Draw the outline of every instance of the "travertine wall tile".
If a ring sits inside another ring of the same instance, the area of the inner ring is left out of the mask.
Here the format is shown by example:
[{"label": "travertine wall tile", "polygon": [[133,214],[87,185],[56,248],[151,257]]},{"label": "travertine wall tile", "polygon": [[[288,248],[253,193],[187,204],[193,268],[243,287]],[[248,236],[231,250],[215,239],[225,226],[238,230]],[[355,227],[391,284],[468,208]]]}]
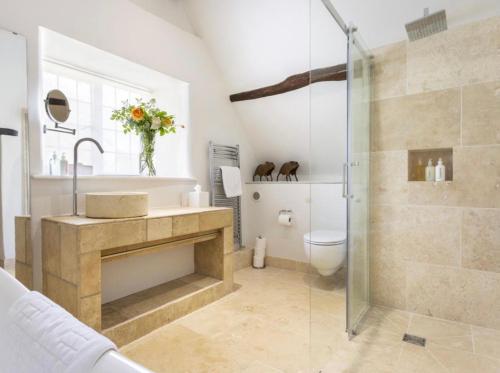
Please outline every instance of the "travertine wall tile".
[{"label": "travertine wall tile", "polygon": [[397,96],[401,96],[406,94],[406,42],[401,42],[378,48],[372,51],[374,57],[372,71],[373,99],[380,99]]},{"label": "travertine wall tile", "polygon": [[[500,270],[500,121],[500,17],[457,27],[416,42],[407,43],[407,96],[384,99],[400,82],[397,76],[384,89],[378,86],[374,78],[376,100],[373,105],[371,173],[371,228],[370,267],[371,297],[373,303],[492,328],[500,328]],[[407,159],[404,150],[437,148],[453,146],[453,181],[443,183],[421,182],[407,182]],[[379,50],[388,56],[377,56],[380,64],[386,63],[388,70],[394,68],[392,58],[401,44]]]},{"label": "travertine wall tile", "polygon": [[468,268],[496,272],[500,272],[500,209],[465,209],[463,213],[462,237],[463,257],[463,267]]},{"label": "travertine wall tile", "polygon": [[500,80],[500,55],[498,51],[500,47],[500,17],[494,17],[489,19],[453,28],[447,31],[416,41],[408,43],[407,55],[408,93],[416,93],[433,90],[437,90],[495,80]]},{"label": "travertine wall tile", "polygon": [[409,185],[408,201],[410,204],[423,205],[448,206],[460,206],[460,189],[456,181],[451,182],[441,182],[437,183],[433,182],[410,182]]},{"label": "travertine wall tile", "polygon": [[452,147],[460,144],[460,110],[461,106],[460,91],[456,89],[398,97],[373,102],[372,119],[372,151],[393,150],[422,149]]},{"label": "travertine wall tile", "polygon": [[408,311],[426,314],[431,316],[496,328],[500,328],[500,297],[496,296],[500,287],[500,275],[495,273],[440,266],[423,265],[416,263],[408,263],[407,289]]},{"label": "travertine wall tile", "polygon": [[455,266],[459,266],[461,259],[460,245],[461,211],[457,208],[413,206],[405,206],[379,206],[372,211],[371,223],[371,245],[382,247],[386,250],[390,250],[395,259],[400,260]]},{"label": "travertine wall tile", "polygon": [[463,112],[462,137],[464,145],[477,145],[500,144],[500,81],[495,82],[467,86],[463,88]]},{"label": "travertine wall tile", "polygon": [[371,204],[406,204],[408,200],[407,161],[407,151],[393,151],[385,152],[374,152],[371,156],[371,172],[370,176]]},{"label": "travertine wall tile", "polygon": [[370,248],[370,286],[371,302],[376,305],[380,305],[402,309],[406,309],[406,262],[398,260],[392,249],[388,249],[383,246],[379,246],[372,244]]},{"label": "travertine wall tile", "polygon": [[466,147],[454,149],[454,168],[455,178],[454,182],[459,190],[459,205],[467,207],[477,207],[500,208],[500,146],[482,146],[480,147]]}]

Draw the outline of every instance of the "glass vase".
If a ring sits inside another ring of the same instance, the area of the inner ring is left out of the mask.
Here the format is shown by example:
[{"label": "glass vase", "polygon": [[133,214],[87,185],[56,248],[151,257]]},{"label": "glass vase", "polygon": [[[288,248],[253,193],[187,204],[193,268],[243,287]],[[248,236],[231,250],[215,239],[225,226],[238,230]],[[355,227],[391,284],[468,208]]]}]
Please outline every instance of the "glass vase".
[{"label": "glass vase", "polygon": [[154,164],[155,135],[155,133],[147,132],[141,133],[141,151],[139,160],[140,162],[140,174],[144,176],[156,176],[156,170]]}]

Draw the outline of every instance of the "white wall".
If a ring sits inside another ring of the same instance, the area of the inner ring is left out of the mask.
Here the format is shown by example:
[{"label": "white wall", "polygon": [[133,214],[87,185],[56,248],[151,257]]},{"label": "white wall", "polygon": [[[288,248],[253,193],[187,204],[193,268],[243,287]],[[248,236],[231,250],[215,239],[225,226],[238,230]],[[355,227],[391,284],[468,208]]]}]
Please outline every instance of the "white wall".
[{"label": "white wall", "polygon": [[[13,30],[26,36],[28,45],[29,84],[29,114],[31,134],[31,156],[32,172],[36,174],[42,170],[40,144],[40,116],[38,111],[40,99],[40,64],[39,25],[189,83],[190,87],[190,159],[192,174],[206,190],[208,182],[207,144],[209,140],[232,144],[240,143],[242,155],[242,171],[245,176],[251,174],[250,167],[254,165],[253,153],[232,107],[227,99],[227,92],[218,72],[203,43],[200,39],[152,15],[126,0],[90,0],[85,2],[73,0],[47,0],[42,2],[30,0],[4,1],[0,15],[0,26]],[[34,288],[41,289],[41,272],[40,217],[70,212],[70,180],[37,180],[32,184],[33,202],[32,210],[34,245]],[[156,206],[167,202],[157,196],[166,195],[177,201],[180,190],[190,189],[192,185],[174,186],[167,180],[146,180],[110,182],[106,180],[91,180],[82,184],[81,191],[120,189],[146,190],[153,192],[151,199]]]},{"label": "white wall", "polygon": [[15,237],[14,216],[23,214],[23,204],[24,200],[22,172],[23,168],[22,145],[22,128],[24,113],[27,104],[26,55],[26,42],[23,37],[4,30],[0,30],[0,127],[13,129],[18,131],[18,137],[1,136],[1,156],[2,174],[0,178],[2,194],[0,204],[0,209],[2,213],[2,223],[0,228],[3,232],[3,242],[0,242],[0,259],[15,257]]},{"label": "white wall", "polygon": [[[274,183],[263,183],[261,184],[248,184],[246,197],[248,208],[248,240],[250,248],[254,246],[255,237],[261,235],[267,238],[267,255],[299,261],[308,262],[303,246],[303,235],[313,230],[335,229],[346,230],[346,203],[342,196],[342,184]],[[284,209],[293,211],[292,226],[282,226],[277,223],[279,211]],[[253,192],[258,192],[261,196],[257,202],[253,199]]]}]

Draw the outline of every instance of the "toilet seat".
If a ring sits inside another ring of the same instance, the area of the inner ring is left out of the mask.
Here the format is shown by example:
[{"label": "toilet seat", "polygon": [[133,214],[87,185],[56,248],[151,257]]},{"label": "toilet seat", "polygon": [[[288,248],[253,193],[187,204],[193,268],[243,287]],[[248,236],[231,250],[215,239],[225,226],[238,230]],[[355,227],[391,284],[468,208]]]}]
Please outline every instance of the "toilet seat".
[{"label": "toilet seat", "polygon": [[313,231],[308,233],[304,235],[304,243],[316,245],[321,246],[328,246],[341,244],[346,241],[346,234],[344,231],[332,230],[319,230]]}]

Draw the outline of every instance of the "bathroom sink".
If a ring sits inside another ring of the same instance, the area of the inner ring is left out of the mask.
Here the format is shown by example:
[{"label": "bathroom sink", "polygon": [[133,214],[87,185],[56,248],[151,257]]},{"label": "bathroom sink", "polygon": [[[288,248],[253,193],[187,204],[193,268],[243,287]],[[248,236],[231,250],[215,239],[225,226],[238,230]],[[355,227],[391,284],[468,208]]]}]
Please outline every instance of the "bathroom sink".
[{"label": "bathroom sink", "polygon": [[148,214],[148,193],[144,192],[99,192],[97,193],[86,193],[85,198],[86,210],[86,216],[90,218],[127,218],[144,216]]}]

